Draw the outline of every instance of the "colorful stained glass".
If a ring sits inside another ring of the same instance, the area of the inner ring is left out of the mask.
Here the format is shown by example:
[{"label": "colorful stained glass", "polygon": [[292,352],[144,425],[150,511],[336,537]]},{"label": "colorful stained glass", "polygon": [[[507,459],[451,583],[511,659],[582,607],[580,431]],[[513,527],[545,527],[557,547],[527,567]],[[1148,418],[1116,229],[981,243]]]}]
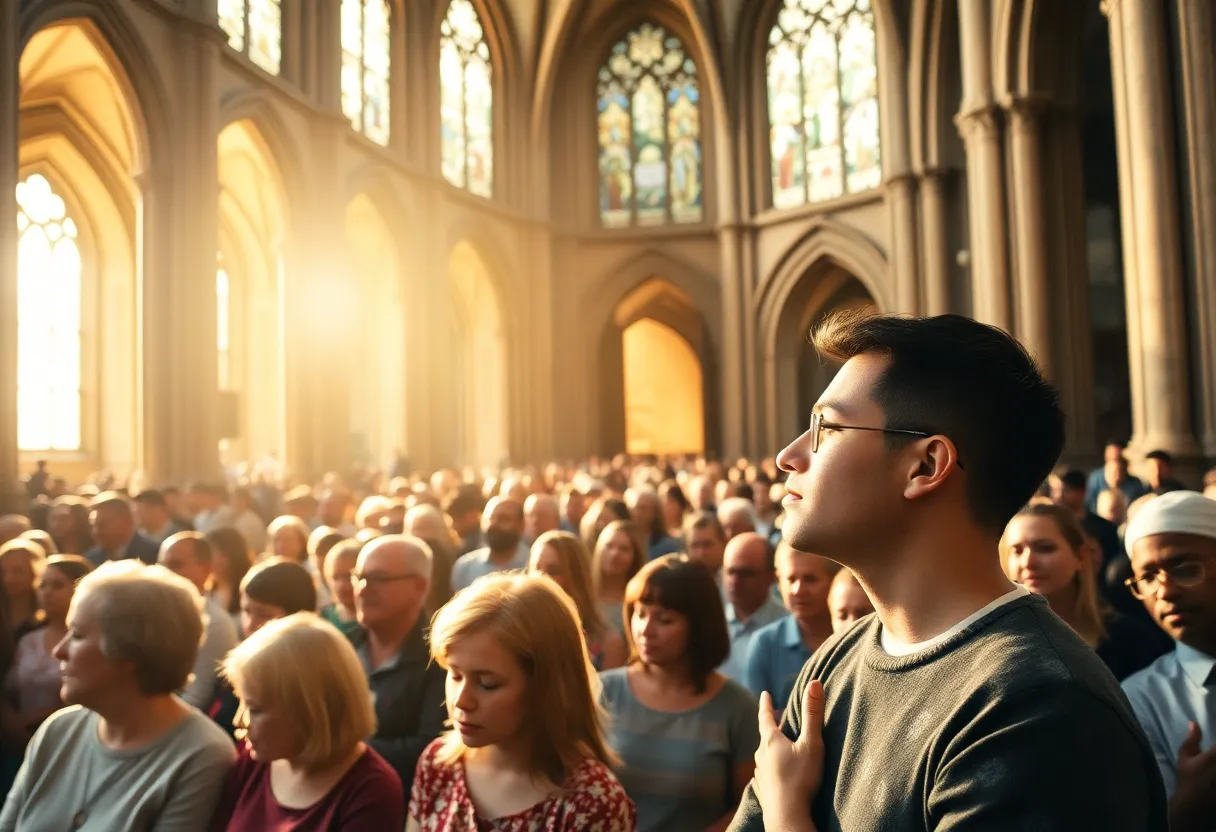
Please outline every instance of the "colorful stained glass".
[{"label": "colorful stained glass", "polygon": [[773,206],[781,209],[876,188],[882,181],[877,80],[877,55],[873,16],[869,0],[784,0],[770,35],[767,68]]},{"label": "colorful stained glass", "polygon": [[441,28],[440,69],[441,99],[441,167],[446,180],[479,196],[491,198],[493,181],[493,88],[490,55],[480,20],[470,0],[452,0]]},{"label": "colorful stained glass", "polygon": [[341,17],[342,68],[341,73],[341,95],[343,112],[353,127],[381,145],[387,145],[389,137],[389,76],[391,57],[390,11],[386,0],[342,0]]},{"label": "colorful stained glass", "polygon": [[234,49],[247,54],[254,63],[269,73],[278,75],[281,67],[281,0],[217,0],[217,10],[219,25],[228,36],[229,45]]},{"label": "colorful stained glass", "polygon": [[667,35],[662,28],[646,22],[614,46],[598,75],[597,98],[601,223],[607,227],[693,222],[703,220],[702,160],[700,138],[700,102],[695,65],[678,38]]},{"label": "colorful stained glass", "polygon": [[23,450],[78,450],[81,446],[81,290],[82,264],[75,221],[67,215],[65,203],[44,176],[34,173],[16,186],[18,231],[18,383],[18,447]]}]

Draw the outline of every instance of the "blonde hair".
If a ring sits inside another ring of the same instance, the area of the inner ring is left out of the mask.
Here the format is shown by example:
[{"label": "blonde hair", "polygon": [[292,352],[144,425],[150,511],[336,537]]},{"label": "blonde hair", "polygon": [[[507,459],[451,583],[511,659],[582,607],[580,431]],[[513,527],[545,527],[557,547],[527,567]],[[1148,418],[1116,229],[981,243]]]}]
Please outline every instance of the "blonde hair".
[{"label": "blonde hair", "polygon": [[1096,647],[1106,636],[1105,623],[1109,613],[1098,592],[1096,571],[1094,564],[1095,547],[1074,515],[1057,505],[1035,503],[1023,508],[1010,522],[999,543],[999,550],[1003,569],[1009,574],[1008,558],[1010,547],[1008,540],[1008,530],[1014,519],[1021,517],[1043,518],[1052,521],[1063,540],[1080,563],[1076,578],[1077,590],[1072,616],[1076,622],[1075,631],[1089,644]]},{"label": "blonde hair", "polygon": [[167,695],[182,689],[190,680],[197,653],[204,633],[203,610],[204,599],[192,583],[160,565],[147,566],[138,561],[129,559],[104,563],[79,581],[72,603],[70,618],[86,604],[95,616],[101,635],[101,651],[107,658],[133,662],[137,686],[145,696]]},{"label": "blonde hair", "polygon": [[279,555],[275,548],[275,536],[282,529],[289,528],[297,532],[300,537],[301,546],[300,561],[306,560],[308,556],[308,544],[312,533],[306,522],[294,515],[282,515],[273,519],[267,528],[265,555]]},{"label": "blonde hair", "polygon": [[562,567],[569,580],[569,595],[575,606],[588,641],[594,642],[605,635],[608,627],[595,596],[595,587],[591,567],[591,557],[582,541],[572,533],[560,531],[552,531],[541,534],[531,548],[528,569],[528,574],[542,574],[534,570],[532,564],[546,546],[551,547],[557,554],[562,563]]},{"label": "blonde hair", "polygon": [[[617,761],[605,738],[606,717],[599,703],[600,681],[588,655],[574,602],[549,578],[535,575],[495,574],[481,578],[459,592],[433,618],[430,639],[432,656],[447,671],[447,659],[453,645],[465,636],[486,631],[516,658],[528,679],[527,714],[522,723],[534,732],[529,770],[560,785],[571,771],[589,757],[611,767]],[[460,759],[466,749],[457,731],[448,731],[437,759],[450,764]]]},{"label": "blonde hair", "polygon": [[244,703],[250,689],[256,690],[259,705],[284,712],[305,742],[298,759],[305,765],[321,767],[338,762],[376,731],[374,705],[365,672],[350,641],[330,624],[310,612],[299,612],[269,622],[227,654],[220,671],[242,701],[235,723],[242,729],[248,729],[248,713]]},{"label": "blonde hair", "polygon": [[606,525],[597,538],[592,559],[592,571],[593,585],[597,594],[603,578],[603,561],[604,553],[613,536],[622,531],[629,539],[634,552],[634,556],[626,576],[626,582],[634,577],[646,564],[648,557],[648,549],[642,537],[638,526],[631,521],[617,520]]}]

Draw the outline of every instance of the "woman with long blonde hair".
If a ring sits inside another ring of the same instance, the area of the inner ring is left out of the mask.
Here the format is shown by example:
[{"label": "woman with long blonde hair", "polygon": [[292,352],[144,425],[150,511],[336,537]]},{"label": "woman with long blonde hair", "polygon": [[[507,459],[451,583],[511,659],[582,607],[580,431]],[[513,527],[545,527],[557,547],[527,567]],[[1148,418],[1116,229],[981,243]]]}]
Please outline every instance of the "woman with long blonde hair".
[{"label": "woman with long blonde hair", "polygon": [[551,579],[535,575],[499,574],[482,577],[458,593],[433,619],[430,638],[432,657],[447,672],[446,701],[452,729],[427,747],[418,763],[409,804],[407,832],[434,829],[494,829],[503,832],[600,829],[606,832],[624,832],[636,828],[635,808],[610,770],[616,760],[606,743],[603,713],[598,703],[599,681],[587,653],[574,604]]},{"label": "woman with long blonde hair", "polygon": [[647,549],[640,529],[630,521],[618,520],[607,524],[600,533],[596,541],[592,558],[592,578],[598,604],[604,618],[624,637],[626,626],[623,611],[626,586],[647,562]]},{"label": "woman with long blonde hair", "polygon": [[559,531],[550,531],[541,535],[531,547],[528,574],[544,574],[551,578],[573,601],[580,618],[589,654],[596,670],[601,671],[623,666],[627,655],[625,640],[605,619],[596,600],[594,583],[590,566],[591,558],[581,540],[575,534]]},{"label": "woman with long blonde hair", "polygon": [[1112,610],[1099,595],[1095,564],[1096,546],[1088,541],[1080,524],[1070,512],[1056,505],[1035,503],[1021,510],[1008,524],[1000,544],[1002,563],[1009,578],[1046,599],[1053,612],[1066,622],[1098,655],[1119,680],[1143,668],[1172,648],[1172,642],[1165,634],[1148,625]]}]

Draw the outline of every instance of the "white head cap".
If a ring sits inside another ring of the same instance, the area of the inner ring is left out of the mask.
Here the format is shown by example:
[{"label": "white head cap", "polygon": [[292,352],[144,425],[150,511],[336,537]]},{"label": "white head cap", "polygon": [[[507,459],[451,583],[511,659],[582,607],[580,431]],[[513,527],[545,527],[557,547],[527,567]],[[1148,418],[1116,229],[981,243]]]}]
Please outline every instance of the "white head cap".
[{"label": "white head cap", "polygon": [[1134,544],[1144,537],[1167,533],[1191,534],[1216,539],[1216,500],[1212,500],[1192,491],[1174,491],[1162,495],[1150,501],[1140,509],[1129,523],[1125,535],[1125,545],[1128,556],[1132,555]]}]

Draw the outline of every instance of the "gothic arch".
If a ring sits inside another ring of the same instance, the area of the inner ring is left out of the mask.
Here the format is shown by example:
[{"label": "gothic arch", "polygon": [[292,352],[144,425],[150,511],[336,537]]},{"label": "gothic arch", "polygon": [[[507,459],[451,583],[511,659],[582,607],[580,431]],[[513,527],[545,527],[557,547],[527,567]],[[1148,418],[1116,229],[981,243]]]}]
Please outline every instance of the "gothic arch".
[{"label": "gothic arch", "polygon": [[167,119],[172,115],[171,103],[162,83],[162,75],[139,33],[119,4],[104,0],[29,0],[19,11],[18,50],[23,52],[31,39],[41,30],[58,23],[77,22],[86,33],[101,56],[105,59],[131,113],[136,151],[131,175],[146,174],[163,154],[169,135]]},{"label": "gothic arch", "polygon": [[511,260],[496,233],[487,222],[471,214],[466,214],[449,225],[445,237],[445,264],[450,258],[452,251],[462,242],[469,245],[485,265],[495,298],[503,317],[504,334],[508,343],[508,355],[514,354],[512,347],[517,334],[517,327],[521,325],[521,311],[514,300],[525,291],[515,283],[519,278]]},{"label": "gothic arch", "polygon": [[277,110],[269,93],[256,87],[247,87],[225,97],[220,104],[219,132],[240,121],[250,122],[270,161],[276,184],[284,202],[285,226],[290,233],[293,228],[292,207],[306,205],[305,183],[307,179],[301,155],[292,133]]},{"label": "gothic arch", "polygon": [[909,150],[911,167],[915,170],[934,170],[963,165],[961,142],[953,120],[961,97],[961,62],[958,35],[957,0],[916,0],[911,16],[909,69],[908,78]]},{"label": "gothic arch", "polygon": [[1079,55],[1075,42],[1084,17],[1084,0],[999,0],[993,20],[993,83],[995,96],[1001,101],[1019,98],[1049,96],[1059,103],[1074,104],[1079,94]]}]

